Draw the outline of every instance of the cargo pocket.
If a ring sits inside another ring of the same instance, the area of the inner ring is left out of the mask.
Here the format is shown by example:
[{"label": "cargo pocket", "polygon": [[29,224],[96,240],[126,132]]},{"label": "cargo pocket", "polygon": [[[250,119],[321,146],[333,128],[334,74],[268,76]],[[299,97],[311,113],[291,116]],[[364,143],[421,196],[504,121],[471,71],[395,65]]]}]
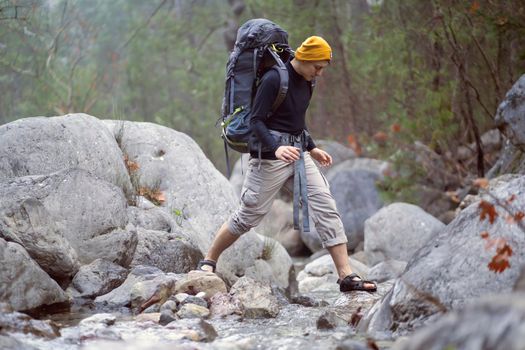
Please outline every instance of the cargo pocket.
[{"label": "cargo pocket", "polygon": [[247,207],[252,208],[257,207],[259,201],[260,193],[260,182],[255,177],[248,174],[241,195],[241,200],[243,204]]}]

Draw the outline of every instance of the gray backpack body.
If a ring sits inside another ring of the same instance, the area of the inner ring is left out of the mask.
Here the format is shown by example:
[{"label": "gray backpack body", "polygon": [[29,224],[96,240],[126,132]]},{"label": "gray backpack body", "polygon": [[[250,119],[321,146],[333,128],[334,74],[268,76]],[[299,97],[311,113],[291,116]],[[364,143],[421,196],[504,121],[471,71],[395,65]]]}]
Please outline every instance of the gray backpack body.
[{"label": "gray backpack body", "polygon": [[226,68],[225,91],[222,106],[221,125],[223,138],[225,143],[226,159],[229,173],[228,147],[242,153],[248,153],[249,149],[251,108],[255,94],[261,78],[269,69],[274,69],[279,73],[280,81],[280,88],[272,107],[272,113],[276,110],[286,97],[289,77],[287,69],[284,63],[292,56],[293,52],[288,45],[288,33],[272,22],[265,19],[253,19],[248,21],[239,28],[234,49],[231,53]]}]

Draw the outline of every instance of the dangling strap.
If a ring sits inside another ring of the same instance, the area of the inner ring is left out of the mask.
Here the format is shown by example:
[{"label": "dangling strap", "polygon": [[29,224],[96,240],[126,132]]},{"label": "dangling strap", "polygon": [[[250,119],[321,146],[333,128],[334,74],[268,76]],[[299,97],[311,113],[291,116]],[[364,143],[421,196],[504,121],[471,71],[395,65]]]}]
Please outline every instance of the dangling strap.
[{"label": "dangling strap", "polygon": [[294,136],[293,142],[293,146],[301,150],[300,153],[300,159],[294,162],[294,192],[293,194],[294,198],[293,207],[294,229],[299,229],[299,204],[302,200],[303,216],[303,232],[310,232],[309,223],[308,201],[307,192],[307,182],[305,164],[302,141],[303,136],[302,134],[298,141]]},{"label": "dangling strap", "polygon": [[229,158],[228,147],[226,139],[224,139],[224,147],[225,151],[226,163],[228,178],[232,177],[231,176],[230,162]]}]

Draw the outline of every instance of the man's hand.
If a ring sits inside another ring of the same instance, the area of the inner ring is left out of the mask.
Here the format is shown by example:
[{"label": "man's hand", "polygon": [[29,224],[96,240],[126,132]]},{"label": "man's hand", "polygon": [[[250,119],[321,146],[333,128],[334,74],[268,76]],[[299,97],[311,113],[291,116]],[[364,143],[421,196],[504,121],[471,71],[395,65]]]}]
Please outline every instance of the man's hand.
[{"label": "man's hand", "polygon": [[332,163],[332,157],[326,152],[318,148],[313,148],[315,149],[310,150],[310,155],[322,165],[320,166],[326,167],[331,165]]},{"label": "man's hand", "polygon": [[300,159],[300,151],[298,148],[291,146],[279,146],[275,152],[275,156],[280,160],[284,161],[288,163],[291,163],[299,159]]}]

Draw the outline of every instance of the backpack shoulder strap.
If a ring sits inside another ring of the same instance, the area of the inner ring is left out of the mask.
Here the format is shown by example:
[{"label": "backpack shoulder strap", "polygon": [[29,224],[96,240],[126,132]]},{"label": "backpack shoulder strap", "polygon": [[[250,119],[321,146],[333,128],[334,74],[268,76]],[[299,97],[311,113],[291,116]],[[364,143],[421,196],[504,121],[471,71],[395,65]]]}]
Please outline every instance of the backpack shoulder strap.
[{"label": "backpack shoulder strap", "polygon": [[268,50],[275,60],[276,64],[271,69],[275,70],[279,73],[280,83],[279,90],[276,98],[273,104],[271,110],[273,114],[277,109],[282,103],[286,97],[288,89],[289,83],[289,78],[288,71],[285,65],[277,53],[275,53],[270,47],[266,50]]}]

